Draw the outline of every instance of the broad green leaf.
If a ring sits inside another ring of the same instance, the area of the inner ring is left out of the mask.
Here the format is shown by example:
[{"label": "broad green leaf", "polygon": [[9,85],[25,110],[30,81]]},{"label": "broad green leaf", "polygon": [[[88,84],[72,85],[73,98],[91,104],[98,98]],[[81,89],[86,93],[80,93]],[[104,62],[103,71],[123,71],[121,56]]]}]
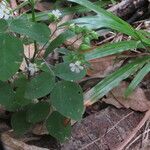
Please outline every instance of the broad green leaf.
[{"label": "broad green leaf", "polygon": [[52,104],[57,110],[58,111],[63,115],[69,118],[76,120],[80,120],[82,117],[83,112],[84,108],[83,103],[83,96],[81,87],[77,84],[73,82],[65,81],[61,81],[57,83],[52,91],[51,95],[51,99],[50,100]]},{"label": "broad green leaf", "polygon": [[147,64],[140,70],[132,81],[129,86],[125,92],[125,95],[126,97],[130,95],[137,86],[142,80],[150,71],[150,63]]},{"label": "broad green leaf", "polygon": [[49,37],[51,33],[49,28],[44,24],[40,23],[36,23],[31,21],[26,18],[20,17],[21,18],[13,19],[11,22],[9,26],[11,31],[24,35],[40,43],[46,43],[49,39]]},{"label": "broad green leaf", "polygon": [[45,102],[40,102],[36,104],[32,104],[27,111],[26,117],[27,115],[27,121],[31,123],[35,123],[45,120],[48,115],[50,111],[50,107],[49,103]]},{"label": "broad green leaf", "polygon": [[0,81],[0,105],[4,106],[6,109],[7,110],[12,110],[13,106],[14,97],[14,93],[12,87],[8,84]]},{"label": "broad green leaf", "polygon": [[19,68],[22,61],[23,46],[22,42],[18,39],[10,35],[6,34],[0,34],[0,67],[1,65],[0,70],[0,80],[5,81],[7,80],[17,72]]},{"label": "broad green leaf", "polygon": [[49,117],[46,122],[46,126],[49,133],[51,135],[57,139],[61,142],[65,141],[66,140],[70,137],[71,133],[71,125],[69,122],[66,126],[65,121],[67,118],[63,116],[59,113],[55,111],[55,112],[52,113]]},{"label": "broad green leaf", "polygon": [[62,45],[60,44],[62,44],[68,39],[72,38],[72,37],[76,35],[71,31],[66,31],[62,33],[52,41],[49,45],[46,50],[45,55],[46,56],[50,53],[56,48],[60,46]]},{"label": "broad green leaf", "polygon": [[82,69],[80,73],[78,73],[72,72],[69,65],[71,63],[59,63],[61,64],[57,64],[55,70],[56,77],[57,75],[58,77],[68,81],[76,81],[82,79],[86,74],[86,70],[84,69],[83,71]]},{"label": "broad green leaf", "polygon": [[27,131],[31,126],[31,124],[26,121],[26,112],[24,111],[19,111],[21,112],[17,112],[12,115],[11,122],[12,127],[15,133],[20,136],[21,135],[22,135],[27,132]]},{"label": "broad green leaf", "polygon": [[115,87],[118,86],[118,85],[120,82],[128,77],[133,73],[145,63],[146,63],[146,61],[150,60],[150,57],[145,57],[137,59],[135,61],[131,62],[128,64],[122,67],[113,73],[111,74],[100,82],[95,86],[85,93],[84,98],[84,103],[88,105],[89,104],[91,104],[97,101],[101,98],[111,90]]},{"label": "broad green leaf", "polygon": [[0,33],[4,33],[8,27],[8,25],[6,21],[7,20],[1,19],[0,20]]},{"label": "broad green leaf", "polygon": [[28,80],[24,77],[24,76],[16,80],[14,84],[16,85],[14,85],[16,89],[15,94],[14,100],[13,104],[15,109],[20,109],[25,106],[29,104],[33,100],[29,99],[24,98],[25,93]]},{"label": "broad green leaf", "polygon": [[122,41],[120,42],[114,43],[110,44],[110,43],[105,45],[101,47],[99,47],[91,51],[84,54],[85,55],[85,59],[88,60],[99,58],[110,55],[123,52],[129,50],[137,48],[142,48],[144,47],[141,43],[140,41]]},{"label": "broad green leaf", "polygon": [[43,72],[42,73],[38,75],[34,78],[30,80],[27,84],[25,95],[25,98],[30,99],[34,99],[39,98],[45,96],[50,93],[53,88],[55,84],[55,79],[53,75],[49,73]]},{"label": "broad green leaf", "polygon": [[96,5],[95,5],[91,2],[87,0],[67,0],[69,1],[77,3],[95,12],[99,16],[96,16],[80,18],[74,22],[77,22],[81,24],[84,23],[84,25],[87,24],[91,24],[95,25],[95,28],[98,24],[99,25],[102,27],[107,27],[118,31],[126,34],[138,39],[138,37],[134,29],[127,23],[118,17]]}]

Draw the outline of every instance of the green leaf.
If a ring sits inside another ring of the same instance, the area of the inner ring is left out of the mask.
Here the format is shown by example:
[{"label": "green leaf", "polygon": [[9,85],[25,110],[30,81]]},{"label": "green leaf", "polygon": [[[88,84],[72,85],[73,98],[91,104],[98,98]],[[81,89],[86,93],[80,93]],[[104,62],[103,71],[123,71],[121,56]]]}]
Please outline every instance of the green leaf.
[{"label": "green leaf", "polygon": [[73,71],[70,70],[70,68],[69,64],[71,63],[59,63],[61,64],[57,64],[55,70],[56,77],[57,75],[58,77],[68,81],[76,81],[82,79],[86,74],[86,70],[84,69],[83,71],[82,69],[80,73],[71,72]]},{"label": "green leaf", "polygon": [[26,112],[24,111],[19,111],[21,112],[17,112],[12,115],[11,122],[12,128],[13,128],[15,133],[20,136],[21,135],[22,135],[27,132],[27,131],[31,126],[31,124],[26,121]]},{"label": "green leaf", "polygon": [[[99,16],[92,16],[88,17],[80,18],[72,22],[78,23],[77,22],[81,24],[84,23],[84,25],[89,24],[91,24],[97,28],[105,27],[107,27],[118,31],[126,34],[138,39],[138,37],[134,29],[129,24],[118,17],[96,5],[95,5],[91,2],[87,0],[67,0],[69,1],[77,3],[95,12]],[[98,24],[98,27],[97,26]]]},{"label": "green leaf", "polygon": [[99,47],[95,49],[90,52],[85,53],[84,56],[85,54],[85,59],[88,60],[99,58],[104,57],[106,56],[115,54],[123,52],[129,50],[137,48],[143,48],[143,46],[140,41],[123,41],[115,43],[110,44],[110,43],[105,45],[101,47]]},{"label": "green leaf", "polygon": [[46,43],[49,39],[49,37],[51,33],[49,28],[44,24],[40,23],[36,23],[31,21],[26,18],[21,17],[17,19],[13,19],[9,26],[10,26],[10,30],[17,33],[24,35],[40,43]]},{"label": "green leaf", "polygon": [[58,111],[63,115],[69,118],[76,120],[80,120],[82,118],[83,110],[84,112],[83,100],[83,96],[81,87],[77,84],[73,82],[65,81],[61,81],[57,83],[52,91],[51,95],[51,99],[50,99],[52,104],[57,110]]},{"label": "green leaf", "polygon": [[25,98],[32,99],[40,98],[41,97],[45,96],[50,93],[53,88],[55,84],[55,78],[52,74],[44,72],[42,72],[42,73],[38,75],[34,78],[29,81],[29,83],[27,83],[26,91],[25,94]]},{"label": "green leaf", "polygon": [[133,73],[145,63],[146,63],[146,61],[150,60],[150,57],[145,57],[137,59],[130,63],[122,67],[113,73],[111,74],[100,82],[95,86],[85,93],[84,98],[84,103],[88,105],[88,104],[92,104],[101,98],[111,90],[115,87],[118,86],[118,85],[120,82],[128,77]]},{"label": "green leaf", "polygon": [[125,92],[125,95],[126,97],[130,95],[137,86],[142,80],[146,75],[147,74],[150,72],[150,63],[147,64],[140,70],[132,81],[129,86]]},{"label": "green leaf", "polygon": [[46,122],[46,126],[49,133],[51,135],[57,139],[61,142],[65,141],[66,140],[70,137],[71,133],[71,125],[69,122],[66,126],[65,124],[65,122],[64,124],[66,118],[59,113],[57,112],[53,112],[49,117]]},{"label": "green leaf", "polygon": [[13,108],[14,94],[12,87],[8,84],[0,81],[0,104],[4,106],[6,109],[7,110],[11,110]]},{"label": "green leaf", "polygon": [[50,107],[49,103],[45,102],[40,102],[36,104],[32,104],[27,111],[26,117],[27,115],[27,121],[31,123],[35,123],[45,120],[48,115],[50,111]]},{"label": "green leaf", "polygon": [[[72,6],[74,7],[69,7],[63,8],[63,14],[68,15],[66,14],[75,13],[85,13],[90,12],[90,9],[86,8],[82,6]],[[99,1],[93,2],[94,4],[99,6],[104,7],[110,3],[110,1],[108,0],[104,0],[106,1]]]},{"label": "green leaf", "polygon": [[[65,7],[59,9],[63,15],[64,16],[69,14],[70,15],[72,13],[82,13],[89,12],[90,10],[82,6],[76,6],[72,7],[67,7],[63,8]],[[50,20],[49,13],[51,13],[51,10],[47,10],[49,11],[36,12],[35,15],[36,21],[39,22],[47,21],[49,24]],[[95,4],[100,6],[103,7],[110,3],[110,1],[108,0],[103,1],[94,2],[92,3],[96,3]],[[32,14],[30,13],[31,14],[27,14],[28,18],[28,19],[32,20]]]},{"label": "green leaf", "polygon": [[7,20],[1,19],[0,20],[0,33],[4,33],[8,27],[8,25],[6,21]]},{"label": "green leaf", "polygon": [[29,99],[24,98],[25,93],[28,80],[24,77],[24,76],[16,80],[14,84],[16,85],[14,85],[16,89],[14,100],[15,109],[22,109],[22,107],[23,107],[29,104],[33,100]]},{"label": "green leaf", "polygon": [[60,46],[62,45],[60,44],[62,44],[67,40],[73,37],[74,36],[76,35],[71,31],[66,31],[62,33],[51,42],[47,48],[45,53],[45,57],[50,53],[56,48]]},{"label": "green leaf", "polygon": [[7,34],[0,34],[0,67],[1,65],[0,70],[0,80],[5,81],[7,80],[17,72],[19,68],[22,61],[23,46],[22,42],[18,39],[14,37]]}]

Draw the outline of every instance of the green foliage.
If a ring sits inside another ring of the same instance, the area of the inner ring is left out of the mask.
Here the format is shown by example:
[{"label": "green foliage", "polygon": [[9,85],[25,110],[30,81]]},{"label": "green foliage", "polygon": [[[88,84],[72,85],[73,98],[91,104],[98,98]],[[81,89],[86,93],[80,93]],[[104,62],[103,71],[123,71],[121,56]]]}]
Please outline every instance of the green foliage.
[{"label": "green foliage", "polygon": [[15,19],[11,21],[9,26],[10,30],[19,34],[25,35],[26,36],[40,43],[45,43],[49,40],[50,32],[51,34],[50,30],[45,24],[32,22],[33,21],[28,20],[26,16],[23,16],[23,17]]},{"label": "green foliage", "polygon": [[24,111],[21,111],[14,113],[11,119],[11,123],[12,127],[17,135],[19,135],[19,136],[24,134],[31,126],[31,125],[28,121],[27,123],[26,116],[26,112]]},{"label": "green foliage", "polygon": [[0,54],[1,52],[0,59],[0,67],[1,65],[0,72],[0,80],[5,81],[7,80],[16,73],[19,68],[22,61],[23,46],[21,41],[15,37],[12,36],[7,34],[0,34]]},{"label": "green foliage", "polygon": [[137,69],[141,68],[145,62],[150,60],[150,57],[144,57],[133,61],[128,64],[127,64],[116,71],[97,84],[97,85],[90,89],[85,95],[85,100],[89,100],[90,98],[91,103],[93,103],[97,101],[97,100],[101,98],[106,94],[112,89],[117,86],[118,86],[118,85],[121,81],[125,79],[137,71]]},{"label": "green foliage", "polygon": [[[91,2],[88,0],[67,0],[79,4],[70,8],[66,8],[61,12],[63,16],[69,13],[81,13],[94,11],[89,16],[77,18],[63,24],[59,23],[61,15],[59,16],[52,13],[52,11],[37,13],[33,10],[35,4],[33,0],[29,0],[22,3],[15,9],[16,11],[27,4],[31,6],[31,13],[8,19],[0,19],[0,92],[0,105],[4,106],[6,110],[11,111],[12,115],[11,121],[12,127],[17,135],[21,135],[27,132],[31,126],[41,121],[46,126],[49,133],[60,141],[63,141],[69,138],[71,133],[71,125],[70,120],[81,120],[84,112],[84,103],[88,102],[93,103],[100,99],[123,80],[136,73],[137,74],[129,86],[125,94],[127,96],[132,92],[150,70],[150,58],[149,53],[150,39],[150,33],[140,30],[136,30],[126,22],[109,12],[108,12],[96,4],[102,4],[103,7],[108,1]],[[86,92],[84,96],[81,88],[77,81],[81,80],[86,75],[86,71],[89,66],[89,60],[116,54],[120,54],[123,52],[130,51],[133,49],[141,49],[143,54],[137,59],[131,59],[123,66],[108,76],[95,86]],[[92,29],[99,30],[103,27],[113,31],[123,33],[131,37],[131,40],[105,44],[101,46],[94,48],[91,47],[91,40],[98,39],[99,35]],[[55,33],[51,33],[50,29],[46,24],[47,22],[54,23],[54,22],[58,25],[56,31],[65,27],[62,33],[59,34],[56,38],[52,38]],[[28,43],[34,45],[34,53],[32,59],[24,55],[24,44]],[[48,62],[49,58],[49,54],[55,54],[55,52],[59,53],[59,61],[54,59],[50,64]],[[78,49],[71,46],[78,41],[80,38],[82,42]],[[76,39],[68,45],[64,43],[71,38],[73,37]],[[39,57],[38,56],[44,48],[46,50],[43,56]],[[19,67],[24,59],[25,69]]]},{"label": "green foliage", "polygon": [[104,46],[100,47],[99,47],[95,49],[90,52],[85,53],[84,55],[86,60],[90,60],[103,57],[115,54],[120,53],[131,50],[137,48],[144,48],[143,43],[142,45],[141,41],[135,41],[131,40],[129,41],[121,41],[121,42],[105,44]]},{"label": "green foliage", "polygon": [[55,84],[55,79],[53,75],[49,73],[43,72],[41,73],[34,78],[32,79],[28,82],[26,87],[25,98],[31,99],[35,99],[38,98],[43,97],[50,93],[53,88]]},{"label": "green foliage", "polygon": [[[141,30],[139,31],[135,29],[130,25],[129,24],[118,17],[107,11],[101,8],[88,0],[67,0],[69,1],[77,3],[83,6],[96,13],[97,15],[93,16],[89,16],[83,17],[70,21],[70,23],[74,23],[94,29],[99,29],[103,27],[123,33],[132,37],[134,40],[123,41],[115,43],[110,44],[106,44],[101,47],[98,47],[89,52],[88,51],[84,54],[85,58],[85,60],[90,60],[107,56],[114,54],[122,53],[122,52],[134,49],[142,48],[144,50],[143,54],[148,52],[149,53],[150,40],[149,39],[149,33]],[[85,93],[84,98],[86,104],[87,100],[91,104],[95,102],[101,98],[112,89],[117,86],[120,82],[128,77],[134,73],[138,70],[140,70],[136,77],[134,79],[129,86],[125,94],[127,97],[132,92],[141,81],[144,77],[145,75],[149,73],[149,71],[148,67],[150,63],[150,56],[148,55],[147,57],[143,56],[138,60],[133,60],[128,64],[119,69],[107,77],[95,86]],[[142,66],[145,65],[144,67]]]},{"label": "green foliage", "polygon": [[5,32],[8,26],[7,22],[3,19],[0,19],[0,33],[4,32],[4,30]]},{"label": "green foliage", "polygon": [[27,111],[26,118],[27,116],[27,121],[31,123],[35,123],[40,122],[44,120],[45,120],[48,115],[50,111],[50,107],[49,103],[45,102],[41,102],[34,104],[30,105]]},{"label": "green foliage", "polygon": [[86,74],[86,70],[85,69],[80,72],[81,73],[76,74],[70,70],[69,64],[71,63],[67,62],[65,63],[61,63],[56,65],[55,73],[56,75],[57,76],[62,79],[66,80],[67,81],[76,81],[82,79]]},{"label": "green foliage", "polygon": [[58,111],[63,115],[69,118],[71,118],[75,120],[80,120],[82,118],[83,110],[84,110],[83,103],[83,97],[82,90],[79,85],[78,85],[75,83],[67,81],[61,81],[56,84],[51,94],[51,96],[50,100],[52,104],[57,110]]},{"label": "green foliage", "polygon": [[8,84],[1,81],[0,82],[0,104],[4,106],[6,106],[4,107],[8,110],[11,110],[13,106],[14,97],[14,93],[12,87]]},{"label": "green foliage", "polygon": [[46,122],[46,126],[50,134],[56,138],[60,141],[62,142],[69,138],[70,137],[71,131],[71,126],[70,122],[66,124],[65,123],[66,117],[63,116],[59,113],[55,111],[49,116],[49,117]]},{"label": "green foliage", "polygon": [[70,31],[67,31],[62,33],[52,41],[51,42],[47,48],[46,51],[45,56],[46,56],[54,50],[54,49],[59,47],[60,45],[61,47],[61,43],[62,44],[68,39],[72,38],[75,34],[74,33]]}]

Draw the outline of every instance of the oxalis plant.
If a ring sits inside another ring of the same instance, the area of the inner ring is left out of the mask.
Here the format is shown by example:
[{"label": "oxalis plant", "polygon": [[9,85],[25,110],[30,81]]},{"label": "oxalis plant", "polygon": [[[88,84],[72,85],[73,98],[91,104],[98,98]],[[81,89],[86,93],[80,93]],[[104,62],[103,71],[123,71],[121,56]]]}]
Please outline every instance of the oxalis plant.
[{"label": "oxalis plant", "polygon": [[[150,70],[150,63],[149,48],[150,46],[149,33],[142,30],[135,30],[134,28],[124,21],[87,0],[68,0],[82,6],[75,6],[73,13],[76,11],[85,12],[93,11],[92,15],[72,20],[68,23],[62,24],[57,26],[56,31],[52,32],[48,27],[47,24],[54,23],[58,24],[62,16],[71,11],[68,10],[54,10],[40,13],[36,13],[34,8],[36,1],[32,0],[27,0],[21,4],[14,10],[10,9],[6,1],[0,2],[0,55],[0,63],[1,67],[0,72],[0,104],[8,111],[12,112],[11,123],[13,129],[17,135],[21,135],[25,133],[37,123],[40,123],[47,128],[49,134],[56,138],[61,142],[65,140],[70,136],[71,128],[71,119],[76,121],[81,120],[84,110],[84,106],[89,105],[97,101],[113,88],[119,84],[123,80],[134,74],[135,76],[124,95],[128,96],[131,93]],[[138,51],[133,51],[138,55],[132,59],[129,59],[128,63],[107,77],[83,95],[81,87],[76,83],[86,75],[86,70],[91,65],[87,62],[93,59],[115,54],[130,50],[131,52],[135,49]],[[123,33],[129,36],[131,40],[114,43],[110,43],[102,46],[90,49],[90,41],[99,37],[93,29],[98,31],[102,28],[106,28],[115,31]],[[50,64],[46,61],[49,56],[49,54],[55,52],[59,53],[61,57],[59,62],[61,63]],[[12,15],[19,9],[28,4],[31,8],[31,13],[25,14],[15,17]],[[24,54],[24,46],[30,44],[34,45],[34,52],[33,57],[29,58]],[[54,39],[52,38],[55,32],[60,28],[64,28],[64,31]],[[71,47],[78,39],[82,40],[80,47],[76,49]],[[74,36],[78,38],[67,46],[63,43]],[[20,67],[23,61],[25,65],[25,70]],[[45,50],[44,54],[39,57],[43,49]]]}]

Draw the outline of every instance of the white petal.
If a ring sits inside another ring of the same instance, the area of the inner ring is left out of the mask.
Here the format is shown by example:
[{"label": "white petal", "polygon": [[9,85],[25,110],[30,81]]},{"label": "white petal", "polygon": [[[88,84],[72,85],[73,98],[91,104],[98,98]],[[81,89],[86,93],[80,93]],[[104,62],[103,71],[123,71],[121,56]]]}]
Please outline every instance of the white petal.
[{"label": "white petal", "polygon": [[6,13],[4,14],[10,14],[10,10],[8,9],[7,8],[4,12]]},{"label": "white petal", "polygon": [[75,68],[75,72],[78,73],[80,73],[80,69],[79,68]]},{"label": "white petal", "polygon": [[83,70],[85,68],[82,66],[78,66],[80,70]]},{"label": "white petal", "polygon": [[71,67],[75,67],[75,64],[74,63],[70,63],[69,66]]},{"label": "white petal", "polygon": [[4,19],[8,19],[10,16],[6,14],[4,17]]},{"label": "white petal", "polygon": [[34,71],[30,71],[30,75],[33,76],[35,72]]},{"label": "white petal", "polygon": [[6,6],[5,5],[1,5],[1,10],[3,10],[3,12],[6,8]]},{"label": "white petal", "polygon": [[4,18],[2,17],[4,16],[2,12],[0,10],[0,18]]},{"label": "white petal", "polygon": [[80,66],[81,62],[80,61],[76,61],[75,64],[78,66]]},{"label": "white petal", "polygon": [[71,67],[70,70],[73,72],[75,72],[76,67],[75,69],[75,67]]}]

